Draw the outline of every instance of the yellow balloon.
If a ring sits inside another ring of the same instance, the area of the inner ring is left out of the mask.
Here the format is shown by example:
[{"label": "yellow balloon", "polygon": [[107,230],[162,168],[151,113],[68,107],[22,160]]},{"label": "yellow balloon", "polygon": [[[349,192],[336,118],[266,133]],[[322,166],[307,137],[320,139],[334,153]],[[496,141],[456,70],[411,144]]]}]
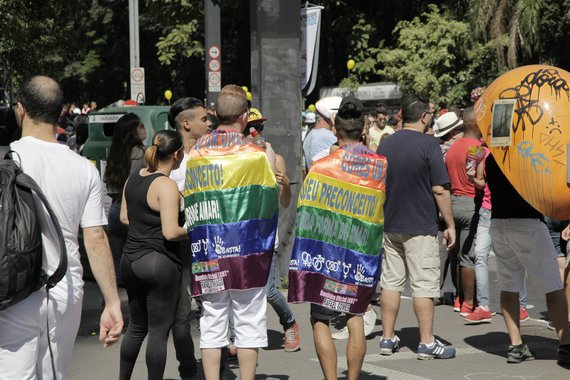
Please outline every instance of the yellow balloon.
[{"label": "yellow balloon", "polygon": [[244,93],[245,91],[247,95],[248,92],[249,91],[247,86],[243,86],[241,87],[244,91]]},{"label": "yellow balloon", "polygon": [[251,92],[247,91],[246,94],[247,99],[248,101],[252,101],[252,96]]},{"label": "yellow balloon", "polygon": [[164,92],[164,96],[169,102],[172,97],[172,93],[171,90],[167,90]]},{"label": "yellow balloon", "polygon": [[315,112],[316,110],[316,108],[314,104],[310,104],[308,107],[308,110],[311,112]]},{"label": "yellow balloon", "polygon": [[347,61],[347,66],[348,70],[352,70],[355,66],[355,64],[356,64],[354,60],[351,59]]}]

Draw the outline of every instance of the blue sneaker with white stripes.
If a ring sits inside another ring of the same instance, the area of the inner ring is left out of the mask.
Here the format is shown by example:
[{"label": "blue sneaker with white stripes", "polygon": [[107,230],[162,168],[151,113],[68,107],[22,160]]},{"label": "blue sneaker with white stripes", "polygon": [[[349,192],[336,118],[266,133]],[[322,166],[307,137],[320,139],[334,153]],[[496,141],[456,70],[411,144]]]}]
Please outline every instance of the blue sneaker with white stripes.
[{"label": "blue sneaker with white stripes", "polygon": [[392,339],[384,338],[382,335],[380,342],[380,354],[383,355],[389,356],[393,354],[395,352],[399,351],[399,341],[400,341],[399,337],[395,335]]},{"label": "blue sneaker with white stripes", "polygon": [[442,359],[447,359],[455,357],[456,349],[451,346],[445,346],[438,340],[434,338],[434,343],[428,345],[420,343],[418,347],[418,352],[417,357],[419,360]]}]

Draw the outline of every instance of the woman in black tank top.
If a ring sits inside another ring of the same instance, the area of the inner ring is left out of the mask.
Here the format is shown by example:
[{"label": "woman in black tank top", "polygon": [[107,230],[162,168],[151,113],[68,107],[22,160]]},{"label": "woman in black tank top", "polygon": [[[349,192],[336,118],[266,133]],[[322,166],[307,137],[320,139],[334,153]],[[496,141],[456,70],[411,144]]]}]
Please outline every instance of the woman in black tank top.
[{"label": "woman in black tank top", "polygon": [[183,145],[181,137],[178,132],[168,130],[158,132],[153,139],[153,145],[146,150],[145,158],[149,166],[130,176],[125,185],[120,216],[122,222],[130,226],[121,261],[123,281],[128,294],[129,310],[129,326],[121,344],[120,379],[130,379],[143,340],[148,335],[146,359],[148,374],[148,379],[162,379],[165,370],[167,339],[173,322],[180,291],[181,271],[182,263],[179,257],[179,241],[188,239],[187,230],[182,227],[184,221],[181,206],[182,199],[175,182],[169,178],[170,172],[178,168],[183,157]]}]

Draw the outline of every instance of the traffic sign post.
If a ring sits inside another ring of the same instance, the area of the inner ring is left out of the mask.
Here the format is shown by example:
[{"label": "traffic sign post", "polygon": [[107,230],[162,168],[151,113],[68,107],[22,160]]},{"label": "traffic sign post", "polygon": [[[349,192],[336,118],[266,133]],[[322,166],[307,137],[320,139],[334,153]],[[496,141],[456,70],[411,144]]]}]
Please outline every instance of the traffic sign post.
[{"label": "traffic sign post", "polygon": [[211,92],[220,92],[221,90],[221,74],[218,72],[209,72],[208,81],[208,91]]},{"label": "traffic sign post", "polygon": [[210,60],[208,67],[209,65],[210,72],[219,72],[221,67],[221,65],[220,61],[216,59],[215,59]]},{"label": "traffic sign post", "polygon": [[145,104],[145,75],[144,68],[140,67],[131,67],[130,81],[131,99],[135,100],[139,104]]},{"label": "traffic sign post", "polygon": [[205,41],[206,53],[205,80],[207,81],[206,92],[206,100],[208,106],[213,105],[217,99],[219,93],[221,89],[221,50],[220,45],[221,41],[220,18],[220,0],[204,0]]}]

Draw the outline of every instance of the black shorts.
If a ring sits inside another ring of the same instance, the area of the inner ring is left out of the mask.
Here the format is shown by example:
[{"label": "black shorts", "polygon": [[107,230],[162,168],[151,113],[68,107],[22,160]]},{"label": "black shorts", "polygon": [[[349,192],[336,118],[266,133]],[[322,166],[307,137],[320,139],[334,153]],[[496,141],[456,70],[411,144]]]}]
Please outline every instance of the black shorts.
[{"label": "black shorts", "polygon": [[342,313],[327,308],[323,306],[311,303],[311,310],[310,308],[311,317],[318,320],[329,321],[334,318],[340,315]]}]

